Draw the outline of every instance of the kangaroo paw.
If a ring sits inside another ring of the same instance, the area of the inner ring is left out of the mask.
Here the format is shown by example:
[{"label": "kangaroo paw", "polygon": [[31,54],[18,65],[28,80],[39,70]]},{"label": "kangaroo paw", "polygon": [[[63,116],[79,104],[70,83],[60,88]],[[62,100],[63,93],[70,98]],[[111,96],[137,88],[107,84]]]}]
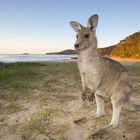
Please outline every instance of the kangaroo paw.
[{"label": "kangaroo paw", "polygon": [[81,118],[77,120],[74,120],[75,125],[76,124],[79,124],[87,122],[89,120],[85,117]]},{"label": "kangaroo paw", "polygon": [[86,101],[87,100],[87,96],[85,92],[83,92],[81,96],[83,101]]},{"label": "kangaroo paw", "polygon": [[93,102],[94,98],[95,100],[95,95],[90,93],[87,98],[88,98],[89,102]]}]

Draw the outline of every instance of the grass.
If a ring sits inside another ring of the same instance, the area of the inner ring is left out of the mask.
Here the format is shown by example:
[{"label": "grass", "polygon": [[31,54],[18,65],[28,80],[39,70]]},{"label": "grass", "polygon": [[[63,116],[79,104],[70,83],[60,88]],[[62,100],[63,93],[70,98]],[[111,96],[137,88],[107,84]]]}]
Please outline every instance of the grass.
[{"label": "grass", "polygon": [[[2,85],[6,84],[6,85],[10,85],[9,88],[12,87],[16,89],[20,88],[21,86],[23,87],[20,82],[26,81],[26,84],[29,78],[32,78],[39,75],[38,71],[36,71],[37,66],[38,67],[45,66],[44,64],[38,63],[28,63],[24,62],[26,63],[16,62],[18,63],[0,63],[0,82]],[[7,88],[9,86],[5,87]],[[25,88],[27,88],[26,86]]]},{"label": "grass", "polygon": [[46,135],[47,134],[46,129],[46,127],[48,127],[49,114],[50,116],[49,112],[50,113],[48,109],[44,109],[40,111],[39,111],[31,116],[30,120],[27,121],[23,124],[16,122],[18,123],[9,126],[9,130],[10,134],[13,133],[17,132],[17,129],[19,134],[20,134],[18,137],[18,139],[25,140],[30,140],[32,136],[32,134],[38,134],[36,135],[42,134]]},{"label": "grass", "polygon": [[[140,63],[137,63],[132,66],[131,65],[125,66],[128,71],[132,76],[140,76]],[[138,78],[139,78],[140,77],[138,77]]]},{"label": "grass", "polygon": [[136,87],[133,89],[134,93],[139,94],[140,94],[140,63],[138,63],[140,62],[136,63],[132,66],[127,65],[129,66],[125,66],[125,67],[128,71],[132,77],[133,85]]},{"label": "grass", "polygon": [[[9,63],[11,64],[5,63],[0,63],[0,85],[1,83],[0,89],[5,89],[3,88],[13,89],[16,91],[21,90],[19,91],[24,90],[32,88],[32,82],[36,81],[34,80],[39,80],[41,77],[42,79],[41,75],[44,76],[44,75],[49,78],[48,79],[46,82],[46,86],[47,84],[50,88],[50,90],[55,90],[55,88],[52,88],[50,87],[56,83],[56,87],[57,87],[57,83],[60,82],[59,84],[63,84],[67,88],[70,86],[74,86],[76,85],[76,81],[74,81],[71,83],[69,83],[69,78],[70,80],[74,79],[75,80],[79,79],[79,75],[77,67],[74,63],[67,63],[69,64],[61,63],[49,63],[45,64],[41,63]],[[44,69],[43,67],[47,68],[45,70],[44,72],[43,69]],[[61,77],[62,79],[62,80],[60,79]],[[53,79],[52,77],[53,74]],[[42,67],[42,71],[41,69]],[[63,70],[63,74],[62,72]]]},{"label": "grass", "polygon": [[[70,90],[74,90],[78,88],[80,88],[81,84],[80,83],[80,77],[77,67],[78,66],[74,63],[59,63],[61,64],[53,63],[49,63],[48,62],[47,67],[49,64],[48,71],[51,76],[48,77],[48,79],[44,84],[44,86],[46,86],[49,88],[45,89],[49,92],[64,92],[62,91],[67,92],[70,88]],[[53,75],[55,76],[52,77],[52,75]]]},{"label": "grass", "polygon": [[43,110],[32,116],[29,122],[27,122],[27,123],[22,130],[23,131],[22,138],[25,139],[29,139],[30,135],[34,132],[37,132],[41,134],[45,134],[46,130],[47,123],[48,121],[49,113],[47,109],[46,109],[44,110]]},{"label": "grass", "polygon": [[[0,120],[2,115],[6,115],[6,117],[0,124],[0,130],[4,128],[4,129],[9,128],[9,134],[18,134],[21,139],[25,140],[34,139],[33,136],[41,134],[47,136],[51,139],[58,139],[65,140],[64,134],[70,127],[68,123],[60,124],[53,124],[52,121],[53,118],[65,115],[69,115],[70,110],[68,110],[65,108],[68,103],[75,100],[78,100],[77,95],[80,90],[81,92],[81,81],[79,72],[77,66],[76,62],[62,63],[50,62],[44,63],[32,63],[26,62],[28,63],[0,63]],[[20,121],[16,122],[10,126],[7,120],[8,116],[10,119],[10,115],[22,111],[28,112],[31,109],[29,108],[36,109],[36,112],[30,115],[30,117],[27,121],[21,122]],[[134,91],[139,92],[140,74],[140,64],[136,63],[135,65],[131,66],[125,66],[127,70],[128,70],[137,86],[135,86]],[[139,136],[140,130],[137,126],[134,132],[135,132],[136,137],[140,138]],[[133,113],[129,113],[128,117],[133,115]],[[27,106],[29,102],[32,105]]]},{"label": "grass", "polygon": [[56,110],[52,108],[49,109],[44,109],[33,115],[29,121],[27,122],[26,123],[21,130],[21,138],[24,140],[28,140],[30,139],[32,134],[36,135],[43,134],[44,136],[53,137],[49,134],[52,133],[57,133],[57,134],[61,140],[64,140],[64,133],[69,129],[69,125],[68,124],[58,125],[54,125],[52,128],[51,119],[52,114],[56,112]]},{"label": "grass", "polygon": [[[80,76],[77,67],[76,63],[8,63],[0,63],[0,92],[0,98],[3,102],[1,103],[0,106],[0,114],[5,114],[9,115],[13,113],[19,112],[25,108],[16,103],[22,100],[26,100],[23,102],[33,102],[34,100],[39,101],[38,104],[44,105],[48,105],[48,102],[55,102],[56,106],[57,107],[53,106],[53,109],[42,109],[30,118],[31,119],[24,124],[17,123],[11,126],[7,126],[10,128],[10,132],[15,133],[15,131],[21,131],[21,139],[30,139],[34,133],[48,135],[49,128],[54,130],[53,133],[60,133],[59,136],[62,139],[64,139],[63,133],[68,129],[67,124],[55,126],[51,126],[50,122],[48,121],[49,115],[54,113],[61,112],[61,109],[58,104],[66,103],[77,98],[73,97],[75,96],[69,94],[69,92],[77,92],[81,85],[80,80]],[[34,95],[33,94],[34,89],[40,92],[40,94]],[[6,106],[2,104],[6,101]],[[52,137],[54,136],[49,136]]]},{"label": "grass", "polygon": [[0,63],[0,81],[4,80],[8,80],[14,78],[25,77],[37,75],[37,71],[36,73],[32,68],[32,66],[41,66],[44,64],[36,63],[22,63],[16,62],[18,63]]},{"label": "grass", "polygon": [[[0,63],[0,91],[2,91],[0,95],[0,96],[3,100],[4,98],[7,99],[8,97],[11,98],[11,97],[14,98],[19,97],[20,93],[26,92],[28,90],[33,89],[34,83],[36,83],[36,78],[41,78],[42,74],[42,73],[37,70],[38,69],[45,66],[45,64],[39,63],[23,63],[20,62],[16,63]],[[5,91],[9,91],[9,96],[8,93],[6,93],[8,92],[4,93]],[[18,93],[18,94],[16,93],[17,91]]]},{"label": "grass", "polygon": [[1,123],[0,125],[0,129],[4,127],[7,127],[9,125],[6,123]]},{"label": "grass", "polygon": [[136,137],[138,140],[140,139],[140,126],[137,126],[134,131],[135,131]]},{"label": "grass", "polygon": [[0,114],[9,114],[14,113],[20,111],[21,111],[21,106],[17,103],[12,101],[6,104],[0,104]]}]

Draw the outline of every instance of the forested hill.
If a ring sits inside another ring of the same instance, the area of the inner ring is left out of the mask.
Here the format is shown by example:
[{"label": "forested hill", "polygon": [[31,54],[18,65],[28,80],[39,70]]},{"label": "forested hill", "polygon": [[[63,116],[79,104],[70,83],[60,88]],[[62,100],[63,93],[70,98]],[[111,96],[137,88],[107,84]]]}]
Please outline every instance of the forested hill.
[{"label": "forested hill", "polygon": [[135,58],[140,59],[140,31],[138,32],[137,32],[127,37],[123,40],[121,40],[111,52],[109,55],[112,56],[124,58]]},{"label": "forested hill", "polygon": [[115,45],[107,47],[103,48],[98,48],[98,51],[101,56],[107,55],[108,57],[110,55],[112,51],[116,46],[117,45]]}]

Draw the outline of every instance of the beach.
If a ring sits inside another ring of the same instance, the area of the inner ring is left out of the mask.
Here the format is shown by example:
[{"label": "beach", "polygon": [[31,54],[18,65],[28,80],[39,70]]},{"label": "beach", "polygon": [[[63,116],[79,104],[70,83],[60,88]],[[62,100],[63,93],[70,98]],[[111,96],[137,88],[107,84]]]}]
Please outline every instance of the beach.
[{"label": "beach", "polygon": [[19,62],[58,62],[62,61],[61,62],[65,61],[69,61],[76,57],[76,55],[58,55],[52,54],[54,55],[44,54],[0,54],[0,62],[10,63]]},{"label": "beach", "polygon": [[[106,110],[107,114],[103,117],[88,122],[80,125],[74,125],[73,121],[83,116],[95,114],[96,110],[95,100],[91,103],[81,101],[81,95],[82,91],[80,75],[77,67],[77,63],[75,59],[75,61],[62,62],[34,62],[4,63],[0,63],[0,140],[65,140],[72,139],[76,138],[76,140],[91,140],[91,135],[100,128],[108,124],[111,118],[111,104],[109,103],[106,104]],[[111,139],[116,140],[136,140],[140,139],[140,112],[134,112],[126,110],[122,110],[119,127],[113,130],[102,139],[107,140],[111,137]],[[140,104],[140,62],[135,61],[131,62],[125,60],[121,61],[132,77],[134,88],[132,94],[132,100],[135,102]]]}]

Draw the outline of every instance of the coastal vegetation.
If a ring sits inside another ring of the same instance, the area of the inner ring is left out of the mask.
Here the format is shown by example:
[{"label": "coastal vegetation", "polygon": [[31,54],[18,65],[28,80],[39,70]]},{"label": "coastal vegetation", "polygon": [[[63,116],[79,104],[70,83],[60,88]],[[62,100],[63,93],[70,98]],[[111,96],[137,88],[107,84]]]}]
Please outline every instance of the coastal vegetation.
[{"label": "coastal vegetation", "polygon": [[140,32],[137,32],[133,34],[125,38],[125,39],[120,41],[112,51],[110,54],[112,56],[114,56],[124,58],[133,58],[140,59]]}]

